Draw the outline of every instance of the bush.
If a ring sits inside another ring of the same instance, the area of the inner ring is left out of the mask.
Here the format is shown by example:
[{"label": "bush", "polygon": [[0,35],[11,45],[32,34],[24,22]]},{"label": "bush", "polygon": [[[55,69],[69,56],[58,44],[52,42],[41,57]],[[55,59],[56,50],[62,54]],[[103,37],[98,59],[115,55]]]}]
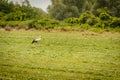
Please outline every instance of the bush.
[{"label": "bush", "polygon": [[25,29],[30,28],[28,27],[30,23],[32,23],[33,20],[28,20],[26,21],[19,21],[18,25],[18,29]]},{"label": "bush", "polygon": [[120,18],[114,17],[113,17],[111,22],[110,25],[112,28],[118,27],[119,29],[120,27]]},{"label": "bush", "polygon": [[79,18],[77,18],[71,17],[73,18],[69,18],[65,20],[66,23],[73,24],[79,24],[80,20],[79,22]]},{"label": "bush", "polygon": [[86,23],[92,26],[93,25],[94,25],[99,22],[98,21],[97,19],[91,12],[87,11],[88,12],[85,12],[82,14],[81,15],[79,18],[76,18],[72,17],[74,18],[69,18],[65,20],[66,23],[71,24],[86,24]]},{"label": "bush", "polygon": [[80,29],[84,30],[88,30],[90,27],[90,25],[86,24],[81,24],[80,27]]},{"label": "bush", "polygon": [[20,22],[18,21],[7,21],[6,24],[7,22],[7,26],[13,27],[17,27]]},{"label": "bush", "polygon": [[53,28],[59,24],[59,21],[52,19],[42,18],[44,19],[36,20],[35,20],[30,23],[29,24],[29,28],[33,28],[42,29],[55,29]]},{"label": "bush", "polygon": [[5,27],[7,25],[5,21],[1,21],[0,19],[0,27]]},{"label": "bush", "polygon": [[105,13],[101,13],[99,16],[100,19],[106,21],[111,20],[111,16],[109,14]]},{"label": "bush", "polygon": [[[81,24],[85,24],[86,23],[88,19],[92,19],[93,18],[94,20],[95,17],[91,12],[87,11],[83,13],[82,13],[80,17],[79,18]],[[93,22],[93,24],[94,24],[94,23]]]},{"label": "bush", "polygon": [[93,18],[89,18],[86,22],[88,24],[91,26],[92,26],[98,23],[98,19],[95,17],[91,17]]},{"label": "bush", "polygon": [[28,26],[29,30],[31,28],[36,28],[36,24],[37,20],[32,20],[29,24],[28,22]]}]

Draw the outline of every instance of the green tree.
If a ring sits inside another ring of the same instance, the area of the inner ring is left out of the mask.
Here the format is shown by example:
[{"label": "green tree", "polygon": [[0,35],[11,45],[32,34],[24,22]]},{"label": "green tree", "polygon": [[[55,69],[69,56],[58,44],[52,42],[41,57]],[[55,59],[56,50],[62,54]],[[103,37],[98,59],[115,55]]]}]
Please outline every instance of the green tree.
[{"label": "green tree", "polygon": [[84,5],[85,5],[85,1],[87,0],[62,0],[63,4],[64,4],[69,7],[74,6],[76,6],[78,9],[79,13],[82,13]]},{"label": "green tree", "polygon": [[96,1],[97,0],[85,0],[85,3],[83,7],[83,12],[88,11],[93,12]]},{"label": "green tree", "polygon": [[94,8],[94,14],[97,14],[97,10],[96,12],[97,9],[107,7],[113,17],[114,16],[120,17],[120,0],[96,0],[96,2]]},{"label": "green tree", "polygon": [[41,18],[47,15],[46,14],[42,9],[41,9],[33,7],[30,5],[29,0],[25,0],[21,3],[23,4],[21,5],[17,3],[14,4],[12,1],[10,2],[7,0],[0,0],[0,20],[9,21],[22,21],[32,19],[36,19]]},{"label": "green tree", "polygon": [[13,10],[14,5],[13,2],[8,3],[8,0],[0,0],[0,12],[7,13],[5,14],[12,12]]},{"label": "green tree", "polygon": [[52,3],[54,4],[48,7],[48,11],[51,17],[54,17],[55,19],[62,20],[66,17],[64,15],[66,7],[61,1],[55,2],[57,0],[52,0],[53,2]]},{"label": "green tree", "polygon": [[26,6],[31,6],[29,0],[24,0],[22,3],[22,7],[23,5]]},{"label": "green tree", "polygon": [[52,6],[51,4],[48,8],[48,11],[51,17],[56,18],[54,19],[62,20],[66,18],[75,17],[79,17],[80,13],[82,13],[83,9],[82,11],[83,7],[83,6],[85,2],[85,0],[51,0],[52,2]]}]

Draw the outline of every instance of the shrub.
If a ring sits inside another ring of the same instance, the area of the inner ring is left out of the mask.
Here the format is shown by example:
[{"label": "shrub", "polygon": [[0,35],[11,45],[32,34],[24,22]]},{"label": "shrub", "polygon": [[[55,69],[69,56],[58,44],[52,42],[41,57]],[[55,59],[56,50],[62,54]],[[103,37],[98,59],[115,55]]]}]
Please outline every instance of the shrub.
[{"label": "shrub", "polygon": [[91,27],[87,24],[81,24],[80,27],[80,29],[85,30],[87,30]]},{"label": "shrub", "polygon": [[114,17],[113,17],[111,22],[110,25],[112,28],[119,27],[120,29],[120,18]]},{"label": "shrub", "polygon": [[120,32],[120,27],[116,27],[112,30],[116,32]]},{"label": "shrub", "polygon": [[86,22],[88,24],[91,26],[92,26],[98,23],[98,19],[95,17],[91,17],[93,18],[89,18]]},{"label": "shrub", "polygon": [[30,27],[28,27],[30,23],[32,23],[33,20],[28,20],[26,21],[17,21],[19,22],[18,25],[18,29],[26,29]]},{"label": "shrub", "polygon": [[107,12],[104,11],[100,13],[98,18],[97,19],[97,23],[93,26],[98,27],[104,29],[108,27],[110,27],[110,25],[112,18]]},{"label": "shrub", "polygon": [[85,24],[86,23],[88,19],[95,18],[95,17],[91,12],[87,11],[83,13],[82,13],[80,17],[79,18],[81,24]]},{"label": "shrub", "polygon": [[111,20],[111,16],[107,13],[101,13],[99,16],[100,19],[106,21]]},{"label": "shrub", "polygon": [[1,21],[0,19],[0,27],[5,27],[7,25],[5,21]]},{"label": "shrub", "polygon": [[79,18],[77,18],[71,17],[73,18],[69,18],[65,20],[66,23],[73,24],[79,24],[80,20],[79,22]]},{"label": "shrub", "polygon": [[13,27],[17,27],[19,23],[19,21],[7,21],[7,26]]},{"label": "shrub", "polygon": [[52,29],[59,24],[59,21],[53,19],[43,18],[44,19],[36,20],[35,20],[30,23],[29,24],[29,28],[33,28],[42,29]]},{"label": "shrub", "polygon": [[28,26],[29,30],[31,28],[36,28],[36,24],[37,20],[35,20],[31,21],[29,24],[28,22]]}]

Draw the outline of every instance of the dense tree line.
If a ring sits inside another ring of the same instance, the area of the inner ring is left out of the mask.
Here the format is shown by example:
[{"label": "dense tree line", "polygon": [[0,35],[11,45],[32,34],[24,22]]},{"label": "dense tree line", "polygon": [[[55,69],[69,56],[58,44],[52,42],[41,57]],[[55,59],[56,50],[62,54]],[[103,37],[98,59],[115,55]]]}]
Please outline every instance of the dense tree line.
[{"label": "dense tree line", "polygon": [[12,1],[10,2],[7,0],[0,0],[0,20],[11,21],[22,21],[31,19],[35,19],[43,17],[47,16],[46,15],[46,14],[42,9],[36,8],[31,6],[28,0],[25,0],[21,3],[23,4],[17,4],[19,3],[14,4]]},{"label": "dense tree line", "polygon": [[[45,29],[50,30],[48,29],[52,29],[71,30],[78,30],[83,29],[87,30],[91,28],[92,29],[96,28],[104,29],[108,30],[107,29],[111,30],[116,28],[116,31],[120,31],[120,0],[51,0],[52,4],[48,6],[48,13],[44,12],[42,9],[38,8],[32,7],[28,0],[23,0],[23,2],[21,4],[10,2],[7,0],[0,0],[0,27],[4,27],[9,26],[14,27],[19,26],[21,29],[21,27],[28,28]],[[112,29],[109,29],[110,28]]]},{"label": "dense tree line", "polygon": [[98,11],[97,11],[98,9],[108,7],[106,8],[110,11],[110,15],[118,17],[120,17],[120,0],[51,0],[52,2],[52,6],[51,4],[48,8],[49,14],[50,12],[51,17],[53,17],[57,19],[61,20],[71,17],[79,17],[81,14],[82,13],[86,11],[90,11],[91,12],[95,15],[98,16]]},{"label": "dense tree line", "polygon": [[[120,0],[51,0],[52,4],[53,5],[48,6],[48,12],[51,17],[59,20],[63,20],[67,18],[74,17],[78,17],[84,12],[89,11],[95,15],[95,16],[99,16],[99,10],[106,7],[108,10],[110,15],[113,16],[120,17]],[[33,7],[31,5],[29,2],[29,0],[22,0],[24,1],[20,4],[16,3],[15,5],[12,1],[10,2],[7,0],[0,0],[0,19],[3,20],[8,20],[6,21],[13,20],[22,20],[20,21],[31,19],[35,18],[33,19],[44,17],[46,16],[46,13],[41,9]]]}]

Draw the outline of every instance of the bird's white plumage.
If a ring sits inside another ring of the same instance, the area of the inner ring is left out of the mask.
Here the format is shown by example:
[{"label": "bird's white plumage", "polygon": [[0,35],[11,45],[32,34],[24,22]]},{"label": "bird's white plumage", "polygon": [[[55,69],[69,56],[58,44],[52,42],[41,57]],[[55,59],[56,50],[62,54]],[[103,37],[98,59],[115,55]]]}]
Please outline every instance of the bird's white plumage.
[{"label": "bird's white plumage", "polygon": [[41,40],[41,37],[37,37],[39,38],[35,38],[32,42],[32,43],[36,43]]},{"label": "bird's white plumage", "polygon": [[41,37],[37,38],[36,37],[35,41],[40,41],[41,39]]}]

